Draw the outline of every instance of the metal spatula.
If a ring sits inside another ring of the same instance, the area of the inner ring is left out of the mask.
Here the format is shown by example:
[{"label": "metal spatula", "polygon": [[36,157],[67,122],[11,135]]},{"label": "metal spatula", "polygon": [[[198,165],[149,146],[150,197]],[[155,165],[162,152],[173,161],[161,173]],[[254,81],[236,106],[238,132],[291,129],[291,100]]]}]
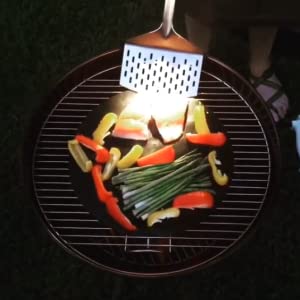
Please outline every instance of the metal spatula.
[{"label": "metal spatula", "polygon": [[173,20],[175,0],[166,0],[165,4],[162,24],[157,30],[131,39],[127,41],[124,47],[120,84],[129,89],[138,92],[148,92],[164,94],[180,95],[184,97],[192,97],[197,95],[200,76],[201,72],[203,57],[201,50],[197,47],[176,33],[173,28]]}]

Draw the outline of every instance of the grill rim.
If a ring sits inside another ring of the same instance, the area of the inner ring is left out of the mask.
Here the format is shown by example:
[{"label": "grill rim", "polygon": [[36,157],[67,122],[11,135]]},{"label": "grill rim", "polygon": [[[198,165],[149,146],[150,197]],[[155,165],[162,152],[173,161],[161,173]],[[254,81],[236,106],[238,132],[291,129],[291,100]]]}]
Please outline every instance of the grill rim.
[{"label": "grill rim", "polygon": [[[32,141],[36,141],[39,136],[41,126],[49,116],[49,112],[57,103],[58,95],[65,96],[71,91],[68,87],[68,82],[72,82],[72,87],[84,82],[88,78],[95,75],[94,69],[98,68],[96,63],[99,59],[108,55],[120,55],[120,49],[116,49],[102,54],[82,63],[69,72],[60,80],[57,83],[48,95],[33,114],[30,124],[26,129],[26,136],[24,140],[23,149],[24,162],[23,169],[26,193],[32,204],[32,197],[36,198],[34,201],[35,210],[52,239],[62,247],[66,252],[87,262],[92,266],[118,274],[134,277],[142,277],[146,278],[153,277],[164,277],[185,274],[194,270],[207,267],[225,259],[242,247],[253,235],[256,231],[260,222],[263,218],[264,213],[268,211],[268,207],[277,194],[280,169],[281,167],[279,138],[275,128],[275,124],[267,107],[262,99],[261,102],[265,109],[270,124],[269,129],[264,122],[259,119],[263,129],[270,134],[266,137],[270,152],[271,168],[274,172],[270,172],[271,177],[268,192],[262,205],[254,219],[248,226],[242,235],[231,245],[223,250],[216,256],[214,256],[210,259],[195,265],[173,271],[145,273],[140,273],[129,271],[125,271],[96,262],[79,251],[75,248],[67,244],[67,242],[60,238],[59,235],[47,220],[35,194],[33,182],[32,163],[35,152],[35,145]],[[246,85],[251,88],[256,97],[261,98],[251,86],[243,77],[229,66],[221,62],[217,59],[209,56],[207,58],[233,73]],[[77,71],[83,68],[84,80],[82,80],[82,76],[78,76]],[[273,141],[270,137],[271,131],[273,134]],[[103,67],[106,72],[107,68]],[[236,91],[237,95],[240,92]]]}]

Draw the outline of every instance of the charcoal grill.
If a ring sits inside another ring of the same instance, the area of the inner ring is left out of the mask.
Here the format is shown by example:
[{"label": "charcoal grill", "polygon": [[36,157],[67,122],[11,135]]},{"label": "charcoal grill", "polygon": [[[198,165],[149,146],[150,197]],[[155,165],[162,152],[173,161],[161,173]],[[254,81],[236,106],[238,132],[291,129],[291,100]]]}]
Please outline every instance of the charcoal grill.
[{"label": "charcoal grill", "polygon": [[241,245],[255,228],[268,203],[273,199],[278,181],[279,163],[279,144],[274,124],[264,103],[249,84],[229,67],[211,57],[205,57],[202,72],[198,97],[207,108],[211,110],[225,129],[232,147],[233,167],[231,182],[223,198],[211,214],[204,220],[178,234],[174,233],[164,237],[158,234],[130,235],[116,233],[110,226],[92,216],[79,200],[73,185],[69,167],[70,159],[67,147],[67,141],[72,138],[90,113],[108,101],[110,97],[125,90],[119,84],[122,50],[116,50],[97,57],[81,65],[70,73],[59,83],[45,102],[43,107],[35,117],[26,148],[26,176],[39,213],[49,233],[57,243],[70,253],[97,267],[114,272],[131,276],[152,277],[176,275],[212,264],[223,258]]}]

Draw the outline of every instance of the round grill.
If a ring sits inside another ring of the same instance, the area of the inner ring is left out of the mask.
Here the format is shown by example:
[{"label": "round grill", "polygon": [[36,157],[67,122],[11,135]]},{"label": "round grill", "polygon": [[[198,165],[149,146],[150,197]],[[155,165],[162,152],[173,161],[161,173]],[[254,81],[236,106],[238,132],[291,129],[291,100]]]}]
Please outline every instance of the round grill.
[{"label": "round grill", "polygon": [[213,112],[224,128],[231,144],[233,153],[233,167],[231,183],[223,198],[211,214],[194,228],[190,228],[181,233],[168,236],[150,235],[130,235],[118,234],[104,223],[94,218],[80,202],[74,188],[69,166],[70,156],[67,147],[67,141],[73,138],[81,125],[92,111],[104,105],[110,97],[125,90],[119,84],[121,59],[122,55],[120,49],[98,57],[80,66],[69,74],[58,84],[33,123],[31,142],[27,146],[32,158],[32,164],[29,169],[32,188],[39,211],[48,230],[53,238],[69,252],[96,266],[115,272],[133,276],[160,276],[173,275],[208,265],[229,253],[247,237],[264,208],[267,200],[272,199],[277,181],[279,148],[275,129],[267,109],[250,85],[231,69],[211,57],[205,57],[198,96],[207,108]]}]

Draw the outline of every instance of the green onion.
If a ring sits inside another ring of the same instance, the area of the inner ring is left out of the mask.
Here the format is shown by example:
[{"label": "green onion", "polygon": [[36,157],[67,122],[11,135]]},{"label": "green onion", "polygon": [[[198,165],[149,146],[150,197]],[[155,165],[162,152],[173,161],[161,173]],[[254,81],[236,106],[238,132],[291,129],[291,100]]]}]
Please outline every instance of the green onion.
[{"label": "green onion", "polygon": [[131,168],[119,170],[119,174],[112,178],[112,184],[118,186],[122,193],[124,207],[124,211],[132,209],[133,214],[138,218],[142,217],[162,208],[172,202],[175,196],[181,194],[191,191],[202,190],[210,190],[212,185],[208,171],[209,167],[207,159],[196,148],[177,159],[173,162],[169,164],[157,165]]}]

